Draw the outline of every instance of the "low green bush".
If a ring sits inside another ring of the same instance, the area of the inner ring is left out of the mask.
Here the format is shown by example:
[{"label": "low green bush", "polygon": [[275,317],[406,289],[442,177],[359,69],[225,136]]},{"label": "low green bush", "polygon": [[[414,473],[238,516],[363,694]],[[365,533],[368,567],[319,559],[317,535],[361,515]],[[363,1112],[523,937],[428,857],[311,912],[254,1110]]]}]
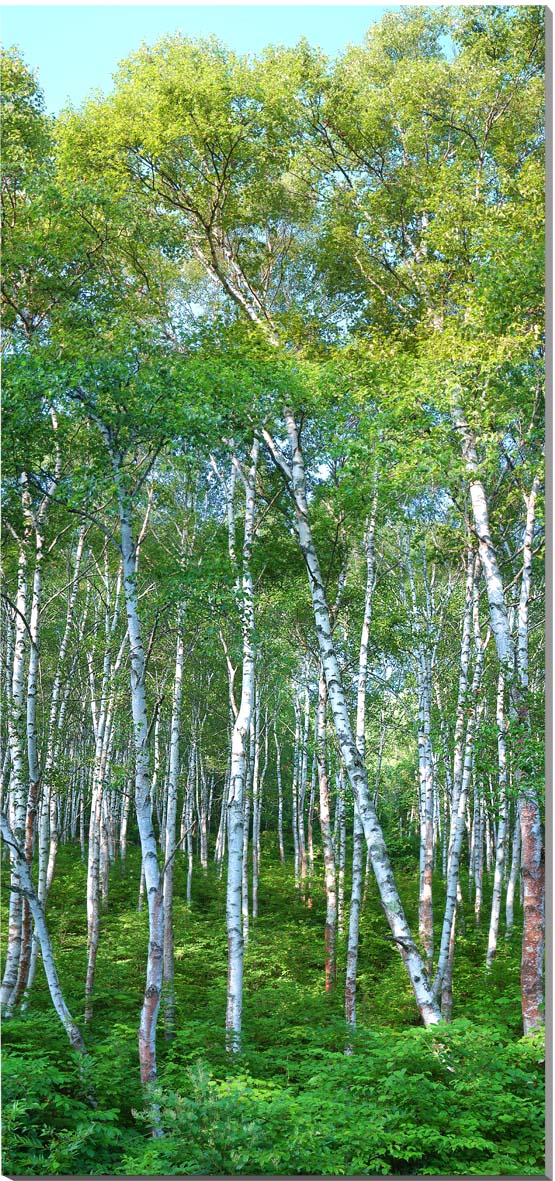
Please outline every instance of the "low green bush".
[{"label": "low green bush", "polygon": [[[506,1044],[495,1029],[477,1029],[468,1021],[458,1021],[447,1027],[398,1033],[387,1031],[358,1034],[352,1055],[319,1046],[297,1046],[287,1084],[260,1078],[237,1067],[236,1076],[218,1080],[205,1061],[183,1072],[181,1089],[159,1086],[157,1093],[164,1137],[125,1157],[127,1173],[206,1174],[305,1174],[372,1175],[403,1174],[530,1175],[543,1173],[543,1048],[540,1038]],[[177,1082],[175,1068],[168,1073]]]},{"label": "low green bush", "polygon": [[[49,916],[59,968],[74,1015],[84,1030],[89,1056],[85,1081],[52,1009],[42,971],[38,971],[28,1010],[4,1022],[3,1115],[4,1172],[9,1176],[21,1174],[335,1174],[339,1175],[442,1174],[523,1176],[543,1173],[543,1050],[540,1037],[522,1039],[519,997],[519,925],[512,940],[502,940],[490,973],[484,971],[488,924],[477,930],[471,913],[457,939],[454,992],[455,1022],[433,1029],[421,1029],[407,976],[390,939],[373,880],[361,918],[357,1033],[347,1031],[343,1018],[344,938],[338,942],[338,987],[330,996],[323,989],[323,892],[318,862],[311,909],[302,904],[289,871],[270,858],[262,864],[259,919],[253,924],[246,953],[243,1051],[237,1057],[226,1054],[224,1032],[226,962],[225,885],[212,870],[194,875],[192,906],[185,905],[185,866],[176,864],[176,1033],[167,1042],[161,1014],[158,1041],[158,1099],[163,1138],[153,1139],[143,1105],[137,1058],[137,1027],[144,983],[147,915],[136,911],[139,853],[131,847],[125,875],[118,864],[111,869],[109,908],[102,918],[93,1021],[85,1028],[82,1017],[86,953],[83,923],[85,868],[71,850],[59,850],[59,879],[52,886]],[[417,891],[414,877],[406,873],[399,882],[411,922],[416,918]],[[93,1111],[85,1098],[93,1083],[98,1106]],[[441,881],[436,886],[439,937]]]}]

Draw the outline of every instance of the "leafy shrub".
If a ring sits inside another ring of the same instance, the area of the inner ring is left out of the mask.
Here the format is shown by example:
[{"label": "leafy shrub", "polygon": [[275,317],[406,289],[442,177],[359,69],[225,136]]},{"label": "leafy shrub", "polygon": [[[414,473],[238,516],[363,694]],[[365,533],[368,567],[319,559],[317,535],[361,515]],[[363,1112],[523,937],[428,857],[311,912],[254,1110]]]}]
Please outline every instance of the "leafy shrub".
[{"label": "leafy shrub", "polygon": [[83,1083],[76,1061],[62,1066],[46,1056],[24,1057],[8,1052],[3,1057],[3,1163],[7,1174],[100,1174],[112,1171],[112,1165],[120,1159],[127,1140],[118,1125],[118,1111],[109,1109],[92,1109],[83,1096]]},{"label": "leafy shrub", "polygon": [[304,1047],[285,1085],[243,1072],[219,1081],[204,1062],[184,1072],[181,1090],[160,1087],[157,1095],[165,1137],[124,1158],[127,1173],[231,1174],[238,1173],[373,1175],[402,1174],[531,1175],[543,1172],[543,1128],[542,1045],[538,1038],[507,1045],[495,1030],[479,1029],[461,1020],[448,1027],[397,1033],[390,1031],[358,1035],[355,1053],[348,1055],[313,1045]]}]

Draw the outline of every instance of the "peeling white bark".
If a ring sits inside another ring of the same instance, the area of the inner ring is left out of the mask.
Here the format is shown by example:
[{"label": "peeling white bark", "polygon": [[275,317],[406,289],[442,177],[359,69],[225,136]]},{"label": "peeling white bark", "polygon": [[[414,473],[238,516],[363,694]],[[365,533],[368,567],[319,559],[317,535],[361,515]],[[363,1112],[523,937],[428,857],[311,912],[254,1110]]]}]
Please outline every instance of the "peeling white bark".
[{"label": "peeling white bark", "polygon": [[424,963],[415,943],[402,907],[381,828],[369,793],[367,775],[351,729],[347,704],[333,639],[329,609],[326,599],[323,580],[309,522],[304,460],[293,412],[287,409],[285,416],[287,431],[291,448],[292,462],[291,468],[279,453],[271,436],[264,432],[264,437],[276,462],[286,477],[287,485],[295,503],[299,546],[306,563],[313,606],[316,630],[338,742],[371,853],[372,863],[385,913],[409,976],[419,1011],[426,1025],[441,1021],[439,1008],[433,996]]}]

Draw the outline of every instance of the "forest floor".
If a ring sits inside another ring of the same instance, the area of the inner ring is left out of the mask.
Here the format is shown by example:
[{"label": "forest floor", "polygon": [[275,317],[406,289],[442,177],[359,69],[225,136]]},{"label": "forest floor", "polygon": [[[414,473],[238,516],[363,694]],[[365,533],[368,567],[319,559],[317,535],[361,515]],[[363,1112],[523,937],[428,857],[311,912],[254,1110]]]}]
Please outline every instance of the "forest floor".
[{"label": "forest floor", "polygon": [[[3,1172],[9,1176],[21,1174],[395,1174],[531,1175],[544,1173],[543,1041],[539,1036],[522,1039],[519,994],[519,924],[508,942],[503,937],[491,973],[485,975],[488,889],[480,928],[475,926],[473,904],[466,904],[466,928],[456,938],[453,1024],[425,1030],[420,1026],[407,977],[392,943],[373,879],[362,914],[358,990],[358,1027],[350,1055],[342,1002],[347,938],[338,938],[338,986],[331,996],[324,993],[323,968],[324,896],[318,864],[309,907],[295,889],[291,868],[280,866],[270,834],[264,834],[258,920],[252,924],[245,959],[244,1027],[242,1053],[231,1058],[225,1051],[224,1024],[226,983],[225,885],[211,865],[205,874],[195,865],[191,907],[185,905],[185,858],[178,859],[175,884],[176,1032],[172,1040],[165,1038],[163,1008],[159,1019],[159,1104],[164,1137],[152,1139],[140,1089],[137,1056],[137,1027],[144,983],[148,926],[146,910],[138,911],[139,850],[130,848],[125,866],[118,862],[111,868],[108,907],[102,917],[92,1024],[83,1026],[86,957],[85,866],[74,849],[62,848],[47,909],[60,976],[71,1011],[85,1033],[89,1054],[84,1081],[53,1012],[43,974],[39,970],[28,1009],[3,1023]],[[394,866],[410,923],[415,923],[416,884],[401,855]],[[435,881],[438,942],[443,890],[440,877]],[[94,1111],[84,1097],[92,1081],[98,1105]],[[345,928],[348,924],[348,881],[346,877]]]}]

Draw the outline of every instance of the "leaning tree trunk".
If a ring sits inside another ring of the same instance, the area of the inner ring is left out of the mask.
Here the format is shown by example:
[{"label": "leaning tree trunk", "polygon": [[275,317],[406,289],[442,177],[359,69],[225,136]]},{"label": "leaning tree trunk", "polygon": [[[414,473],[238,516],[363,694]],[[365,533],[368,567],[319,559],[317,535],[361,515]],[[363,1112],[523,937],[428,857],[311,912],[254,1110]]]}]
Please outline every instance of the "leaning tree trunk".
[{"label": "leaning tree trunk", "polygon": [[304,460],[293,413],[287,409],[285,415],[292,456],[291,468],[277,449],[271,436],[264,432],[264,437],[275,461],[285,476],[288,488],[295,502],[298,540],[307,568],[320,653],[325,675],[335,729],[342,757],[351,785],[367,842],[371,851],[372,864],[385,913],[411,982],[418,1009],[426,1026],[441,1021],[440,1010],[433,995],[424,962],[414,940],[403,910],[383,836],[369,791],[367,774],[352,732],[347,702],[332,634],[330,613],[326,598],[323,579],[309,521]]},{"label": "leaning tree trunk", "polygon": [[4,813],[0,811],[0,829],[3,841],[8,846],[13,863],[17,866],[18,878],[23,896],[29,903],[37,936],[41,949],[43,966],[54,1008],[65,1030],[72,1047],[78,1054],[84,1055],[86,1051],[82,1036],[69,1011],[61,989],[43,909],[38,901],[23,849],[19,845]]}]

